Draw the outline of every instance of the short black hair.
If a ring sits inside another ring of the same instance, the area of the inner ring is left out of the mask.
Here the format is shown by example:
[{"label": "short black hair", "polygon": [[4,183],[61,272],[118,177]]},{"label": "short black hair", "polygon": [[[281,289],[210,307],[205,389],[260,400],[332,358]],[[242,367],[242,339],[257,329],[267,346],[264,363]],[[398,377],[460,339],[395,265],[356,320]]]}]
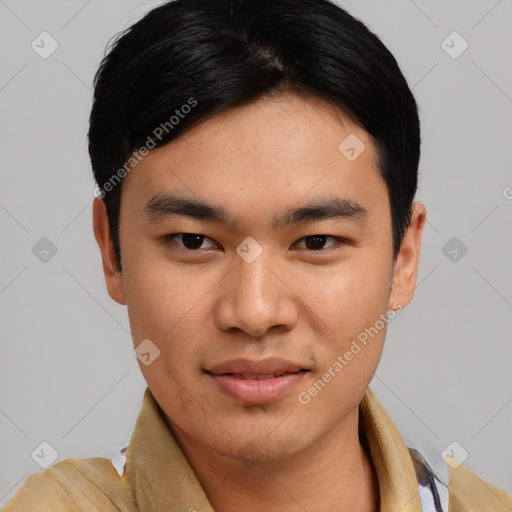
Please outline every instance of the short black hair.
[{"label": "short black hair", "polygon": [[344,113],[371,135],[377,150],[379,171],[387,185],[393,232],[393,261],[397,257],[404,234],[410,224],[413,202],[417,187],[420,152],[420,126],[416,102],[394,57],[377,36],[360,21],[330,0],[172,0],[153,9],[113,40],[96,73],[88,139],[93,173],[106,207],[114,249],[120,271],[119,219],[122,179],[130,169],[126,164],[129,160],[134,164],[150,149],[166,144],[215,114],[278,92],[290,91],[323,99]]}]

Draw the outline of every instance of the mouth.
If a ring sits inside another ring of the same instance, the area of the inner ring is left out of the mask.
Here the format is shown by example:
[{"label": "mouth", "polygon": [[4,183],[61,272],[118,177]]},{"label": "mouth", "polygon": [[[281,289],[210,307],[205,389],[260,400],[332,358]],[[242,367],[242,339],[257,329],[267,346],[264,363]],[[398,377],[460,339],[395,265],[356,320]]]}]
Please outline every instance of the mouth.
[{"label": "mouth", "polygon": [[239,359],[227,362],[213,367],[204,371],[213,381],[218,391],[238,403],[249,405],[266,404],[278,401],[286,396],[300,382],[310,370],[299,365],[280,359],[270,359],[259,361],[243,360]]},{"label": "mouth", "polygon": [[[247,380],[264,380],[271,379],[284,376],[285,375],[290,375],[299,372],[283,372],[279,373],[261,374],[255,373],[251,374],[245,373],[227,373],[221,375],[227,375],[235,378]],[[300,372],[310,371],[305,369],[301,369]]]}]

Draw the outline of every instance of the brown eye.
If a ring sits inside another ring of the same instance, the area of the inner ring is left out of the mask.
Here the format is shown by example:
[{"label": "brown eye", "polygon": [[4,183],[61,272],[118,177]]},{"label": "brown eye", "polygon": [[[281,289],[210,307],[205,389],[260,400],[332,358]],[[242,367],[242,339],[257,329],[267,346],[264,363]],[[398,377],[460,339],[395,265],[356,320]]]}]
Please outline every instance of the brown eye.
[{"label": "brown eye", "polygon": [[[304,241],[304,245],[306,249],[313,251],[319,251],[333,246],[337,243],[339,243],[342,241],[336,237],[325,235],[312,235],[301,238],[297,243]],[[330,239],[335,241],[331,245],[325,246],[329,238]]]},{"label": "brown eye", "polygon": [[[215,244],[210,239],[203,235],[192,233],[176,233],[164,236],[164,243],[169,244],[177,240],[179,247],[187,250],[196,251],[199,249],[205,249],[215,247]],[[212,245],[205,247],[201,247],[206,240],[212,242]]]}]

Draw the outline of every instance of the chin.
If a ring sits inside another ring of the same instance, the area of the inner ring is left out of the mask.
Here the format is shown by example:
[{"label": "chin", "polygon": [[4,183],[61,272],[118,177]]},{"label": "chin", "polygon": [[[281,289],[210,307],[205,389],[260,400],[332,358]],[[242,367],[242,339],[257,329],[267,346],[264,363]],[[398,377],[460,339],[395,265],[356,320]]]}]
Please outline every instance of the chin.
[{"label": "chin", "polygon": [[[295,436],[290,432],[280,432],[280,436],[276,430],[269,436],[267,433],[259,435],[247,435],[242,438],[225,437],[221,440],[217,439],[217,442],[211,446],[214,450],[225,456],[243,463],[247,467],[256,466],[261,463],[278,462],[291,458],[299,453],[307,447],[307,441],[302,434],[297,433]],[[300,443],[297,441],[300,437]]]}]

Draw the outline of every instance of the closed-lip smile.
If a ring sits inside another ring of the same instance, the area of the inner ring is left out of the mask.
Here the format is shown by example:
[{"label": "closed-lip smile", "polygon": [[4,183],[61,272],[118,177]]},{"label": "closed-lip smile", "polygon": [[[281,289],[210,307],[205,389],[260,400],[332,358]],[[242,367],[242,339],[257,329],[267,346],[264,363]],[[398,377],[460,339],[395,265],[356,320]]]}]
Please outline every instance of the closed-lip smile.
[{"label": "closed-lip smile", "polygon": [[309,369],[291,361],[280,358],[270,358],[258,360],[240,358],[227,361],[210,367],[206,372],[214,381],[221,392],[237,402],[249,405],[263,404],[277,401],[288,393],[304,376]]}]

